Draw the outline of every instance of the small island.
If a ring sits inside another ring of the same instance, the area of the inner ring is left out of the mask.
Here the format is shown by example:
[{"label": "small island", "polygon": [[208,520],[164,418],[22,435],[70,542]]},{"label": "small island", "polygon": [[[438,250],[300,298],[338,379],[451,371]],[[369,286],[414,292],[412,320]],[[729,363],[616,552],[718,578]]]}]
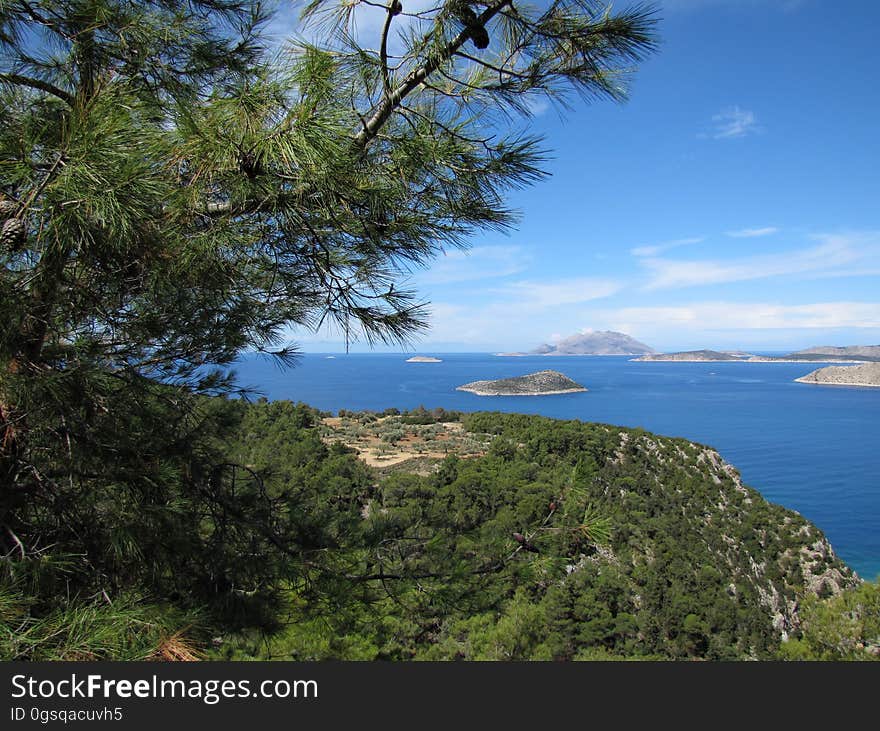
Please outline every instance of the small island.
[{"label": "small island", "polygon": [[425,356],[414,356],[407,359],[406,362],[413,363],[440,363],[443,361],[437,358]]},{"label": "small island", "polygon": [[740,362],[747,358],[751,357],[750,354],[743,354],[731,352],[707,350],[700,350],[670,353],[662,353],[646,354],[630,360],[641,362],[665,362],[669,361],[684,362],[718,362],[733,361]]},{"label": "small island", "polygon": [[573,393],[588,391],[585,387],[577,383],[558,371],[546,370],[526,375],[496,380],[484,380],[472,382],[459,386],[456,390],[466,391],[481,396],[537,396]]},{"label": "small island", "polygon": [[866,387],[880,387],[880,363],[870,362],[859,365],[849,366],[830,366],[818,369],[802,377],[794,380],[801,383],[824,385],[857,386]]}]

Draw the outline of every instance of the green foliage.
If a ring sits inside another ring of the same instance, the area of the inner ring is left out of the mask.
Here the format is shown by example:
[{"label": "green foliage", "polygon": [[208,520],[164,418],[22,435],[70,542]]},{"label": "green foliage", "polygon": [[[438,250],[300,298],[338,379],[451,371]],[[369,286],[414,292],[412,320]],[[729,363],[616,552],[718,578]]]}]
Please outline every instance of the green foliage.
[{"label": "green foliage", "polygon": [[[292,356],[284,337],[291,327],[338,326],[348,339],[406,341],[425,323],[417,296],[400,286],[406,273],[478,230],[509,227],[516,219],[504,202],[509,191],[542,177],[540,141],[510,127],[511,114],[527,113],[537,94],[561,101],[567,89],[589,97],[625,97],[622,70],[653,49],[652,16],[645,8],[612,12],[593,0],[554,0],[541,9],[505,0],[466,14],[458,1],[443,2],[407,23],[389,7],[385,33],[361,47],[351,29],[357,4],[315,0],[304,9],[308,22],[324,22],[326,43],[293,43],[276,59],[269,59],[259,35],[266,18],[259,4],[245,0],[197,0],[176,8],[163,1],[25,0],[0,6],[0,98],[0,196],[17,234],[3,237],[0,260],[0,547],[8,565],[4,579],[7,653],[17,656],[143,656],[167,627],[140,646],[130,629],[167,604],[169,617],[195,609],[228,638],[217,652],[242,657],[265,651],[272,657],[440,658],[771,657],[779,645],[766,596],[779,597],[785,610],[803,598],[806,570],[798,549],[816,529],[740,485],[705,447],[612,427],[494,414],[461,416],[476,445],[468,455],[450,456],[428,474],[374,475],[344,447],[323,442],[316,412],[304,406],[233,401],[236,385],[226,369],[245,348]],[[816,657],[854,656],[876,636],[871,594],[804,601],[803,634],[789,648]],[[407,414],[357,417],[387,444],[401,440],[405,426],[432,427],[457,415],[420,408]],[[388,33],[399,28],[401,49],[389,63]],[[53,603],[62,583],[78,599]],[[267,644],[254,640],[256,629],[273,632]]]},{"label": "green foliage", "polygon": [[798,635],[781,644],[779,657],[788,660],[880,660],[880,580],[861,584],[834,596],[822,599],[812,596],[806,598],[801,609],[802,623]]},{"label": "green foliage", "polygon": [[[300,404],[241,401],[228,367],[244,349],[273,353],[288,364],[294,351],[284,339],[290,329],[337,325],[348,339],[406,341],[424,325],[424,307],[401,280],[447,247],[463,246],[474,230],[508,228],[516,219],[504,200],[511,190],[542,177],[540,141],[510,127],[511,114],[527,114],[537,94],[564,101],[564,92],[623,99],[622,70],[653,50],[652,14],[642,7],[614,13],[593,0],[553,0],[542,8],[504,0],[465,13],[459,0],[448,0],[406,21],[391,3],[381,37],[361,48],[352,29],[357,3],[314,0],[304,8],[307,22],[325,22],[322,44],[294,42],[272,60],[261,42],[263,6],[250,0],[194,0],[179,7],[160,0],[23,0],[0,3],[0,212],[14,222],[0,241],[0,654],[17,658],[134,658],[191,656],[182,633],[198,615],[224,657],[550,659],[633,657],[769,657],[779,644],[764,597],[801,600],[805,575],[797,550],[816,529],[737,484],[703,447],[610,427],[490,413],[461,416],[473,438],[468,454],[450,455],[427,474],[374,475],[342,445],[323,442],[316,412]],[[850,636],[876,637],[871,593],[810,605],[795,651],[823,657],[851,653]],[[459,415],[421,408],[404,415],[360,414],[353,421],[394,443],[408,425],[432,428]],[[401,30],[401,52],[389,63],[390,31]]]},{"label": "green foliage", "polygon": [[[485,456],[463,459],[451,454],[429,474],[392,473],[376,483],[360,463],[335,464],[310,426],[291,431],[291,422],[302,418],[304,407],[278,403],[249,407],[239,441],[240,459],[264,471],[272,492],[321,474],[308,493],[310,510],[324,527],[342,519],[333,559],[335,582],[314,567],[308,579],[292,584],[284,601],[289,622],[268,637],[229,634],[215,655],[228,658],[345,659],[628,659],[686,658],[729,659],[774,657],[780,639],[764,597],[773,592],[802,603],[806,592],[791,556],[815,528],[736,483],[706,448],[633,430],[515,415],[473,414],[464,417],[468,429],[497,434]],[[337,513],[341,494],[349,496],[348,512]],[[848,572],[838,561],[828,558],[826,567]],[[334,482],[323,465],[331,465],[338,480]]]},{"label": "green foliage", "polygon": [[[238,404],[201,398],[238,392],[228,367],[243,350],[271,352],[288,365],[295,349],[285,339],[291,329],[337,324],[348,338],[404,342],[424,326],[423,306],[401,280],[446,247],[462,246],[474,230],[509,227],[516,218],[504,202],[509,190],[542,177],[539,141],[501,128],[492,112],[528,107],[528,93],[572,87],[621,98],[608,73],[652,50],[651,16],[643,11],[608,14],[592,2],[554,2],[548,15],[525,6],[513,21],[502,12],[509,4],[488,6],[479,21],[495,38],[484,59],[460,54],[467,37],[446,4],[428,11],[405,32],[405,53],[391,69],[386,34],[361,49],[346,29],[354,3],[343,3],[341,20],[320,44],[292,42],[274,58],[261,35],[269,16],[257,0],[193,0],[178,6],[161,0],[23,0],[0,3],[0,207],[6,232],[0,243],[0,554],[25,564],[47,550],[79,557],[64,578],[75,596],[146,594],[183,607],[209,605],[211,615],[234,623],[271,624],[290,585],[335,596],[342,577],[362,560],[347,549],[363,539],[356,509],[368,478],[347,453],[320,445],[306,410],[276,415],[290,431],[285,442]],[[530,57],[532,85],[499,86],[484,71],[504,44],[514,65]],[[262,448],[251,442],[232,455],[223,440],[240,427],[266,437]],[[312,20],[336,3],[311,3],[304,14]],[[38,594],[28,613],[51,612]],[[386,30],[403,24],[389,6]],[[278,454],[260,453],[270,441]]]},{"label": "green foliage", "polygon": [[167,654],[175,644],[177,653],[192,654],[177,633],[183,630],[192,631],[193,617],[184,615],[170,606],[149,605],[131,596],[119,596],[112,604],[103,596],[88,600],[60,597],[42,611],[35,610],[33,594],[4,580],[0,585],[0,656],[5,660],[26,660],[39,661],[172,659]]}]

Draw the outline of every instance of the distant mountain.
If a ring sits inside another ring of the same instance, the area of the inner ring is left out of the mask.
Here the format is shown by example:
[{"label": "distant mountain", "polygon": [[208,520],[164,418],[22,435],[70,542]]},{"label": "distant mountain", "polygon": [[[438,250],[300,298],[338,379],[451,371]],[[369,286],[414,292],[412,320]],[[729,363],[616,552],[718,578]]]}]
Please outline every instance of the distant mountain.
[{"label": "distant mountain", "polygon": [[534,350],[531,354],[550,355],[640,355],[655,352],[653,348],[638,341],[626,334],[612,331],[593,331],[570,336],[560,341],[555,345],[543,344]]}]

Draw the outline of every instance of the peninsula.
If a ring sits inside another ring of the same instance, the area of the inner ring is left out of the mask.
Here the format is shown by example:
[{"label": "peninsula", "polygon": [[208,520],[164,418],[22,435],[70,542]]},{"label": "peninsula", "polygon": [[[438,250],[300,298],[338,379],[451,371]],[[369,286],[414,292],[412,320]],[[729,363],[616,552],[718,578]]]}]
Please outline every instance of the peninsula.
[{"label": "peninsula", "polygon": [[584,392],[588,390],[558,371],[546,370],[526,375],[496,380],[484,380],[476,381],[459,386],[456,390],[466,391],[481,396],[536,396]]},{"label": "peninsula", "polygon": [[424,356],[414,356],[407,359],[406,362],[413,363],[441,363],[442,360],[434,357]]},{"label": "peninsula", "polygon": [[861,386],[868,387],[880,387],[880,362],[870,362],[852,366],[831,366],[820,368],[796,380],[797,382],[822,385]]}]

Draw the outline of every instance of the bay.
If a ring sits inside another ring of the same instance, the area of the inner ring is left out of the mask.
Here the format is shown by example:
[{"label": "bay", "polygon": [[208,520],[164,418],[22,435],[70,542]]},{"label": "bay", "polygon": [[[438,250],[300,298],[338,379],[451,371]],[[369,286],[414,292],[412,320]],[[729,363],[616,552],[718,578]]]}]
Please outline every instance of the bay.
[{"label": "bay", "polygon": [[[797,511],[823,529],[840,557],[866,579],[880,576],[880,388],[818,386],[793,382],[822,364],[722,362],[718,363],[632,362],[629,357],[551,356],[502,357],[483,353],[440,354],[441,363],[408,363],[406,354],[303,355],[294,368],[280,369],[270,359],[250,354],[235,366],[241,384],[252,387],[269,398],[301,401],[324,411],[404,409],[441,407],[454,410],[516,412],[642,428],[662,435],[682,437],[714,447],[741,472],[745,482],[771,501]],[[590,389],[585,393],[532,397],[483,397],[455,390],[456,386],[475,380],[515,377],[543,369],[556,369]]]}]

